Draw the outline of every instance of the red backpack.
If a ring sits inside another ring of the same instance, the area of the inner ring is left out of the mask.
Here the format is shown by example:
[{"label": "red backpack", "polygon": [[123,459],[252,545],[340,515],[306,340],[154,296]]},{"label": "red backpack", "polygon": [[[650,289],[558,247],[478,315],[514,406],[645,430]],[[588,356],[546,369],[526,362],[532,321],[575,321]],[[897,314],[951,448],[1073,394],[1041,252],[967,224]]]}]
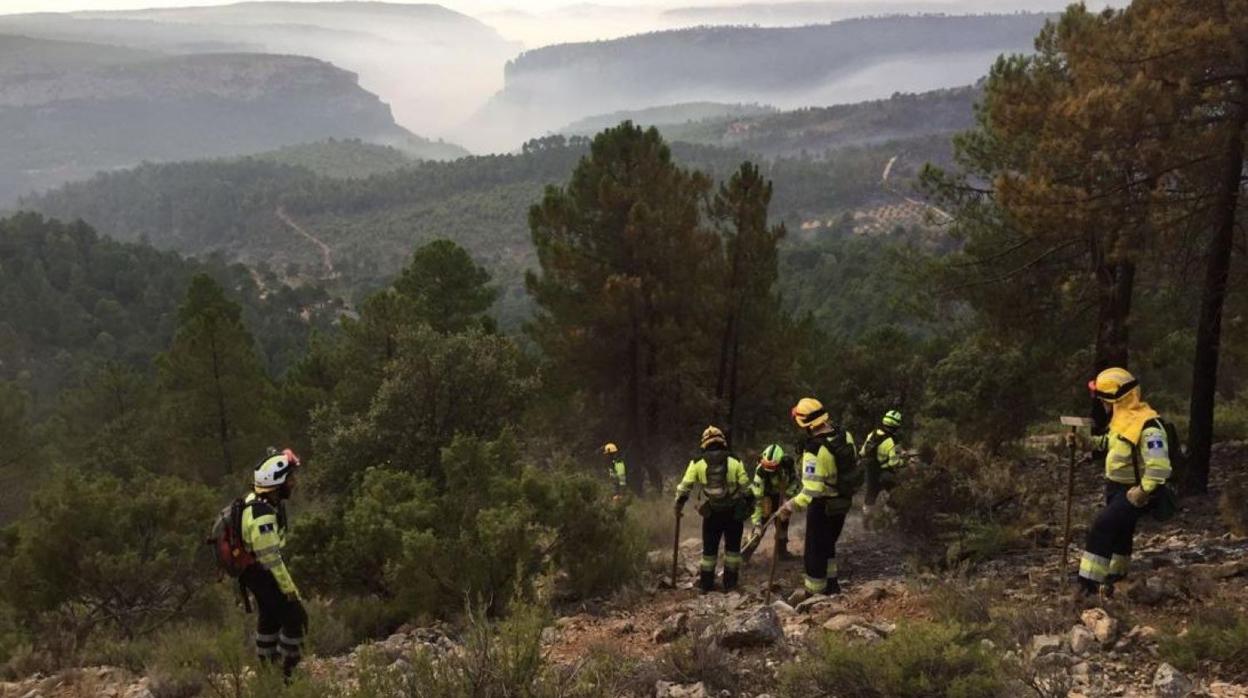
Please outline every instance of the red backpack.
[{"label": "red backpack", "polygon": [[256,562],[254,554],[245,547],[242,534],[242,521],[243,513],[251,504],[239,498],[221,510],[214,523],[211,537],[205,542],[213,548],[219,570],[230,577],[239,577],[250,566]]}]

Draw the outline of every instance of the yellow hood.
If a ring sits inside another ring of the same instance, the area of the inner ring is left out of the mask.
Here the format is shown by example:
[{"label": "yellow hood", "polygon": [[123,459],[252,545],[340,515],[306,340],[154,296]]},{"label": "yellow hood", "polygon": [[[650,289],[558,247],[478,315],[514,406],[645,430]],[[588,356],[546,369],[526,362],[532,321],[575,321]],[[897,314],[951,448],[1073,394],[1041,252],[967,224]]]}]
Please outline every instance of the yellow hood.
[{"label": "yellow hood", "polygon": [[1115,433],[1134,444],[1138,444],[1142,430],[1148,421],[1159,417],[1158,413],[1142,400],[1139,386],[1135,387],[1117,401],[1112,404],[1112,414],[1109,428]]}]

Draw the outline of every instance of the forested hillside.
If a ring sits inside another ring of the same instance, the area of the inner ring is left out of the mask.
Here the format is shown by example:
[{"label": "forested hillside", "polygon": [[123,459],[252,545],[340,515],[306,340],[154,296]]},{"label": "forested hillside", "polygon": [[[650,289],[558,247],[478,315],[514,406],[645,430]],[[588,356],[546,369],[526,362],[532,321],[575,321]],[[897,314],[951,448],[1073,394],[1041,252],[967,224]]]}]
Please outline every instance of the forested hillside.
[{"label": "forested hillside", "polygon": [[1010,15],[890,17],[848,20],[824,25],[784,28],[710,26],[646,34],[613,40],[551,46],[526,52],[507,64],[505,88],[473,119],[472,127],[500,131],[504,125],[512,130],[497,136],[538,133],[596,113],[694,101],[754,101],[788,109],[816,104],[835,104],[882,98],[897,91],[916,92],[971,83],[982,77],[985,67],[1000,53],[1028,51],[1046,16],[1037,14]]},{"label": "forested hillside", "polygon": [[591,135],[626,120],[649,126],[670,126],[688,124],[692,122],[718,122],[723,120],[750,117],[774,113],[778,111],[773,107],[755,104],[728,104],[702,102],[670,105],[633,110],[613,112],[609,114],[586,117],[563,127],[559,132],[569,135]]},{"label": "forested hillside", "polygon": [[767,114],[733,116],[728,118],[706,119],[696,123],[659,125],[666,136],[674,140],[735,148],[767,157],[791,157],[803,154],[818,156],[832,150],[854,145],[870,145],[936,135],[947,138],[973,125],[975,103],[980,97],[980,91],[970,86],[915,94],[896,94],[887,99],[827,107],[813,107]]},{"label": "forested hillside", "polygon": [[[562,181],[585,153],[585,140],[554,137],[531,142],[521,154],[470,158],[444,163],[417,163],[399,170],[352,181],[318,176],[310,169],[254,157],[235,161],[146,165],[134,170],[105,174],[23,202],[23,206],[62,219],[82,218],[101,231],[122,240],[147,240],[159,247],[197,256],[220,250],[228,259],[249,262],[265,261],[287,277],[328,280],[352,298],[385,282],[398,271],[410,249],[424,241],[448,237],[467,249],[494,274],[504,292],[496,313],[511,328],[527,315],[527,301],[519,281],[535,260],[524,222],[527,207],[545,186]],[[833,226],[847,213],[905,204],[901,195],[925,162],[947,159],[948,143],[932,138],[841,150],[823,159],[795,158],[765,162],[764,171],[777,182],[773,212],[794,229]],[[717,147],[675,144],[675,155],[680,161],[718,175],[729,171],[749,154]],[[352,157],[371,158],[375,151],[343,142],[334,147],[336,163],[350,162]],[[893,157],[900,156],[886,188],[879,179]],[[894,225],[863,220],[859,223],[887,233]],[[915,224],[923,218],[911,212],[896,223]]]},{"label": "forested hillside", "polygon": [[0,202],[11,202],[16,196],[105,170],[131,166],[144,162],[243,154],[332,137],[398,142],[409,135],[395,124],[387,105],[358,86],[355,75],[318,60],[300,57],[253,54],[221,54],[186,56],[147,55],[110,47],[0,36],[0,52],[21,54],[23,59],[0,68]]},{"label": "forested hillside", "polygon": [[28,214],[0,220],[0,373],[0,382],[17,381],[32,394],[37,411],[46,411],[54,394],[106,363],[114,363],[136,369],[144,368],[169,343],[176,325],[178,304],[195,274],[207,274],[218,281],[242,307],[242,317],[255,331],[257,353],[265,370],[280,375],[303,354],[314,330],[330,328],[342,306],[314,285],[296,289],[282,285],[273,272],[263,265],[250,268],[227,263],[217,255],[198,262],[142,244],[123,243],[103,238],[84,224],[64,224]]}]

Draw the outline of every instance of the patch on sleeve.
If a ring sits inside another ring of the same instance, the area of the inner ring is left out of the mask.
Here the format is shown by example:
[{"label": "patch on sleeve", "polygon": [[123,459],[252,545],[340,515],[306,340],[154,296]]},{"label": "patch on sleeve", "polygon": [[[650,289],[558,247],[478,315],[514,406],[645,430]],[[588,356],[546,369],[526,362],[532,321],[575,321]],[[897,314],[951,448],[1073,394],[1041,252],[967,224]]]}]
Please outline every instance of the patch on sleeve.
[{"label": "patch on sleeve", "polygon": [[1163,437],[1156,435],[1148,435],[1145,439],[1145,448],[1148,455],[1153,456],[1158,456],[1163,457],[1167,455],[1167,449]]},{"label": "patch on sleeve", "polygon": [[803,471],[805,476],[814,476],[817,472],[817,459],[814,455],[808,454],[803,460]]},{"label": "patch on sleeve", "polygon": [[271,533],[275,531],[276,525],[277,524],[270,523],[266,524],[262,524],[258,527],[260,533]]}]

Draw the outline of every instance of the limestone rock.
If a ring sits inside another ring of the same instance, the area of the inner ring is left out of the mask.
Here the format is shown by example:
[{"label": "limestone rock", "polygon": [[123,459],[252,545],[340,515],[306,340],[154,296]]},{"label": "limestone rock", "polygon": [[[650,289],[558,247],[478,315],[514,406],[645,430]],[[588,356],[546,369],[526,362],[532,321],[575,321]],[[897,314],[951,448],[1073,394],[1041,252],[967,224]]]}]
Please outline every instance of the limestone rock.
[{"label": "limestone rock", "polygon": [[833,617],[823,624],[823,629],[835,632],[844,632],[852,627],[866,625],[867,621],[861,616],[849,614],[841,614]]},{"label": "limestone rock", "polygon": [[656,698],[711,698],[702,681],[695,684],[676,684],[664,681],[657,681],[655,687],[655,694]]},{"label": "limestone rock", "polygon": [[1119,622],[1101,608],[1093,608],[1084,611],[1081,615],[1082,624],[1093,632],[1097,640],[1103,646],[1107,646],[1114,642],[1117,638]]},{"label": "limestone rock", "polygon": [[1093,631],[1083,625],[1076,625],[1070,630],[1069,643],[1071,651],[1076,655],[1085,656],[1091,652],[1097,645],[1097,639]]},{"label": "limestone rock", "polygon": [[1064,638],[1058,635],[1037,635],[1032,638],[1030,643],[1029,652],[1032,658],[1037,658],[1047,654],[1061,652],[1066,643]]},{"label": "limestone rock", "polygon": [[1193,683],[1189,678],[1167,663],[1163,663],[1158,668],[1153,679],[1153,689],[1155,698],[1182,698],[1192,691],[1194,687]]},{"label": "limestone rock", "polygon": [[730,649],[746,647],[755,647],[772,645],[785,637],[775,610],[768,606],[735,614],[727,619],[718,633],[718,640],[721,645]]}]

